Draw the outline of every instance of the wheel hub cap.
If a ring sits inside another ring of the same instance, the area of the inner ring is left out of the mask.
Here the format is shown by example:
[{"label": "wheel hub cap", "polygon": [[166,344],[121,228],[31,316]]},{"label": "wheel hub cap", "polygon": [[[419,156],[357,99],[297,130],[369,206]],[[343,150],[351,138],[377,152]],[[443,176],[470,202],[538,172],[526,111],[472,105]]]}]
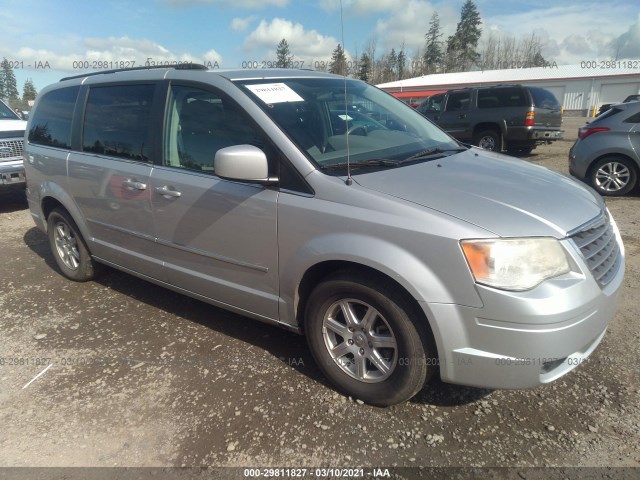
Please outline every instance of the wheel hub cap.
[{"label": "wheel hub cap", "polygon": [[383,381],[391,375],[396,366],[398,354],[396,338],[387,321],[373,306],[356,299],[345,299],[334,302],[327,310],[324,316],[322,333],[325,345],[329,354],[335,363],[348,375],[362,382],[371,383]]}]

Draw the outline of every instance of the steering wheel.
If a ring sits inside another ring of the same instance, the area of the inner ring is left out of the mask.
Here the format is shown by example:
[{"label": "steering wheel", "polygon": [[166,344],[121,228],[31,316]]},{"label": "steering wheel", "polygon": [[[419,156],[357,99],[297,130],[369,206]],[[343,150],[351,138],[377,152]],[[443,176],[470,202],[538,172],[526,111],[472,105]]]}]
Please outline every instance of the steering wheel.
[{"label": "steering wheel", "polygon": [[363,125],[354,125],[347,130],[346,135],[349,135],[359,130],[363,132],[361,135],[363,136],[367,136],[368,134],[367,128]]}]

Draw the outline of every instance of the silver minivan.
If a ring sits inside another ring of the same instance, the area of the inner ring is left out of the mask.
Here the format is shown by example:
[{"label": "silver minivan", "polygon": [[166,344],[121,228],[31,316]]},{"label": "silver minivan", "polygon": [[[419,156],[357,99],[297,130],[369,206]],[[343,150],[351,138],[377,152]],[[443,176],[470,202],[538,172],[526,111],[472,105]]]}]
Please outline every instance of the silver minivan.
[{"label": "silver minivan", "polygon": [[492,388],[526,388],[551,382],[579,365],[599,345],[614,311],[624,272],[624,250],[616,225],[598,194],[567,177],[516,159],[461,145],[408,106],[365,82],[309,71],[279,70],[206,71],[194,64],[185,66],[100,72],[65,79],[41,91],[29,120],[25,149],[28,200],[35,224],[47,233],[54,258],[63,274],[75,281],[91,280],[102,263],[240,314],[304,334],[320,368],[340,391],[374,405],[387,406],[410,399],[436,371],[445,382]]}]

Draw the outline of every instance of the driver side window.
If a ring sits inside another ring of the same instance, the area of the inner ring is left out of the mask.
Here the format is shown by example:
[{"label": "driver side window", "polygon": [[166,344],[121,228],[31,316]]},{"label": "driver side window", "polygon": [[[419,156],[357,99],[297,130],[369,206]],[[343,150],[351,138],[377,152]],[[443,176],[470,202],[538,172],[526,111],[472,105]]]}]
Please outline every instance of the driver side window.
[{"label": "driver side window", "polygon": [[173,85],[170,90],[165,133],[165,149],[163,165],[214,174],[214,157],[219,149],[235,145],[248,144],[264,149],[264,141],[261,133],[256,131],[244,113],[234,104],[223,96],[207,90],[186,86]]}]

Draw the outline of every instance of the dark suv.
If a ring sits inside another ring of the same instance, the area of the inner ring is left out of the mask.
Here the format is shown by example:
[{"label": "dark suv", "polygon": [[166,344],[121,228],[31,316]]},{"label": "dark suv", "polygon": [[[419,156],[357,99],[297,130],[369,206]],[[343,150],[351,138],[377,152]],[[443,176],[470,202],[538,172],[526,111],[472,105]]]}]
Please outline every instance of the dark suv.
[{"label": "dark suv", "polygon": [[516,154],[528,154],[539,144],[546,143],[562,138],[561,122],[562,118],[560,104],[551,92],[542,88],[517,85],[494,86],[451,90],[445,93],[431,96],[416,109],[433,121],[455,138],[492,151],[506,151]]}]

